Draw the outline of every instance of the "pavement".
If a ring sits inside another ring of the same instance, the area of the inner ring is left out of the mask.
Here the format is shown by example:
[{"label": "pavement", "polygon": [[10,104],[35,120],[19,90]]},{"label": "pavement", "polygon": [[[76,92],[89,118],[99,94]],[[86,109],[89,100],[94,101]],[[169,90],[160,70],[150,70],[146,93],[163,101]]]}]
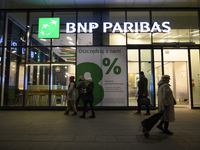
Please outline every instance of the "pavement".
[{"label": "pavement", "polygon": [[[96,110],[96,119],[90,119],[91,111],[86,114],[86,118],[82,119],[78,117],[83,112],[78,110],[78,116],[63,115],[64,111],[49,110],[41,111],[14,110],[0,111],[0,150],[200,150],[200,109],[192,109],[176,105],[175,111],[176,121],[169,124],[169,130],[173,132],[173,135],[167,135],[163,133],[155,127],[150,132],[150,136],[146,139],[142,132],[138,130],[141,125],[141,121],[150,116],[138,115],[134,115],[135,110]],[[151,116],[157,112],[157,110],[151,110]],[[145,113],[144,109],[141,113]]]}]

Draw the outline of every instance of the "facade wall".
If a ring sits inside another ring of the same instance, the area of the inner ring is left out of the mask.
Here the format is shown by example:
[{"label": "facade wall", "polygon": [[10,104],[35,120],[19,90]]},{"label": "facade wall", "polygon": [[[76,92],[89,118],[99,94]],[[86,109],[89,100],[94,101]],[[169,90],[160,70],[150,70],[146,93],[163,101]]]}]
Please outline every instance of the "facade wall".
[{"label": "facade wall", "polygon": [[[111,9],[99,9],[95,10],[91,9],[87,10],[83,9],[77,10],[70,9],[69,11],[56,9],[43,11],[39,10],[25,10],[19,11],[15,10],[1,11],[0,24],[0,36],[1,78],[0,82],[1,86],[1,107],[10,106],[32,106],[36,107],[41,106],[66,106],[66,92],[68,88],[69,80],[69,76],[76,76],[77,84],[79,75],[83,75],[85,79],[91,75],[94,80],[96,85],[95,94],[95,106],[123,107],[136,106],[137,92],[137,83],[139,79],[139,72],[144,71],[148,81],[149,98],[153,107],[157,107],[157,83],[163,74],[169,74],[171,77],[171,83],[175,98],[178,104],[185,104],[195,108],[200,106],[199,96],[199,56],[199,21],[198,10],[174,10],[166,9],[161,11],[151,9],[147,10]],[[38,38],[39,33],[50,35],[47,30],[52,24],[39,28],[39,18],[60,18],[59,38]],[[96,50],[106,52],[91,52],[91,50]],[[67,30],[67,22],[70,26]]]}]

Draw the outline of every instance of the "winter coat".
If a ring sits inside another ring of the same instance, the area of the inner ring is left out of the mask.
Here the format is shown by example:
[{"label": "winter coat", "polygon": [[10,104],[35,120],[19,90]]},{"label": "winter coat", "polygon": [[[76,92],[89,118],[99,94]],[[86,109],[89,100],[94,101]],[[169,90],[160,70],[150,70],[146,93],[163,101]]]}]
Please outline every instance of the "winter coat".
[{"label": "winter coat", "polygon": [[164,110],[165,106],[167,106],[168,107],[161,119],[161,121],[164,121],[171,122],[175,121],[175,117],[174,108],[175,100],[173,96],[172,90],[170,89],[170,85],[163,80],[161,79],[158,83],[158,110],[160,111]]},{"label": "winter coat", "polygon": [[93,96],[94,83],[92,82],[90,82],[87,86],[86,90],[86,94],[89,99],[89,100],[93,102],[94,97]]},{"label": "winter coat", "polygon": [[76,90],[75,83],[74,82],[70,82],[69,86],[68,87],[67,98],[65,99],[70,100],[76,100]]},{"label": "winter coat", "polygon": [[143,75],[138,82],[138,93],[136,94],[141,95],[146,94],[146,96],[148,96],[148,92],[147,88],[148,82],[147,78]]},{"label": "winter coat", "polygon": [[82,80],[80,80],[77,87],[75,88],[78,89],[78,94],[81,95],[79,94],[84,94],[84,92],[86,88],[85,82]]}]

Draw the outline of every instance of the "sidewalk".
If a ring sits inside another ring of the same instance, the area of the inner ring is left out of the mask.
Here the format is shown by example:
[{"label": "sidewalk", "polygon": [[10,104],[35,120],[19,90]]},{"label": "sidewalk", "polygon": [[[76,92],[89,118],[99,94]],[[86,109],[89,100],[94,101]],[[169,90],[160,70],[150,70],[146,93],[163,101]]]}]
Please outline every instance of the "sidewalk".
[{"label": "sidewalk", "polygon": [[[131,110],[115,111],[105,111],[101,110],[95,111],[96,115],[96,119],[91,119],[87,118],[91,115],[91,110],[87,114],[86,119],[82,119],[78,117],[82,112],[78,110],[78,116],[69,116],[63,115],[64,111],[0,111],[0,150],[67,150],[140,150],[200,150],[200,110],[194,110],[187,108],[176,106],[175,111],[177,120],[169,125],[169,130],[175,134],[171,136],[162,133],[155,127],[151,130],[149,138],[145,138],[142,133],[137,130],[141,125],[141,121],[146,118],[149,118],[146,116],[133,114],[136,112]],[[157,110],[152,110],[151,114],[157,113]],[[145,114],[145,111],[141,112]]]}]

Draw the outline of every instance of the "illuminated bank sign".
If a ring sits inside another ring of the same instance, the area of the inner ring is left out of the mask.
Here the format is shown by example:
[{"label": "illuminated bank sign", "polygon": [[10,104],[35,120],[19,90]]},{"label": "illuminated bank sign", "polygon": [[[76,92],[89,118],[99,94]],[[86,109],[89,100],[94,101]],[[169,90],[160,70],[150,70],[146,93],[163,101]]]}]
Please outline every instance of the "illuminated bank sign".
[{"label": "illuminated bank sign", "polygon": [[[170,22],[166,21],[160,24],[156,22],[153,23],[152,27],[149,26],[151,25],[147,22],[134,22],[136,23],[128,22],[124,22],[122,27],[119,22],[117,22],[114,24],[110,22],[103,22],[103,33],[107,33],[109,31],[107,30],[112,30],[112,33],[117,33],[115,32],[124,33],[128,33],[126,32],[133,33],[138,33],[159,32],[169,32],[171,31]],[[69,23],[66,23],[66,33],[75,33],[77,29],[77,33],[80,33],[81,31],[85,33],[93,33],[93,30],[97,29],[99,26],[99,24],[95,22],[83,23],[78,22],[76,27],[76,24],[71,22],[67,22]]]},{"label": "illuminated bank sign", "polygon": [[59,38],[60,24],[60,18],[39,18],[38,33],[38,38]]},{"label": "illuminated bank sign", "polygon": [[[163,22],[159,24],[158,22],[153,22],[152,26],[147,22],[133,22],[135,23],[129,22],[124,22],[121,26],[119,22],[114,23],[108,22],[103,22],[103,33],[107,33],[108,31],[114,33],[140,33],[158,32],[158,33],[162,32],[166,33],[171,31],[170,22],[166,21]],[[60,22],[60,18],[39,18],[38,34],[38,38],[59,38]],[[92,31],[99,28],[99,24],[95,22],[91,22],[87,23],[87,22],[82,23],[78,22],[77,24],[72,22],[67,22],[66,25],[66,33],[92,33],[94,32]]]}]

